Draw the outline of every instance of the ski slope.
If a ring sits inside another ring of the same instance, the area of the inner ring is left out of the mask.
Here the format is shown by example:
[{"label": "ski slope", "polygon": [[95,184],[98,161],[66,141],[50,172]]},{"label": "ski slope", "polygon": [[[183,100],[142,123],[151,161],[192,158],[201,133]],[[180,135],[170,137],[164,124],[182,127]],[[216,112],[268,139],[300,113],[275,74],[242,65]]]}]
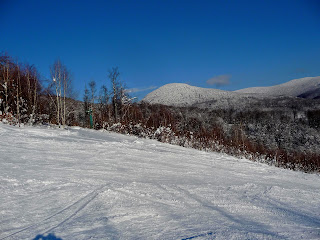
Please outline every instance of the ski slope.
[{"label": "ski slope", "polygon": [[1,141],[0,156],[0,239],[32,239],[39,235],[45,236],[49,233],[61,239],[208,239],[320,239],[320,175],[308,174],[281,169],[221,154],[204,152],[161,143],[155,141],[105,132],[75,128],[67,130],[42,127],[14,127],[0,123],[0,137]]}]

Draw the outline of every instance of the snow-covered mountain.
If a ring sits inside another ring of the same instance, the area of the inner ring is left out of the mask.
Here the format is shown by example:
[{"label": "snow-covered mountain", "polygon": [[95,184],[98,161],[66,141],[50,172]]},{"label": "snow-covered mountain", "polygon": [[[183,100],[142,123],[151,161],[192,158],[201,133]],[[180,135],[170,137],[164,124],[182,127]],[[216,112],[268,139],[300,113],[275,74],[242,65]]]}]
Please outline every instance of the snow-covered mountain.
[{"label": "snow-covered mountain", "polygon": [[320,77],[308,77],[306,78],[296,79],[283,84],[270,87],[260,87],[250,88],[234,91],[226,91],[215,89],[196,87],[181,83],[174,83],[165,85],[148,94],[142,101],[154,104],[160,104],[178,106],[199,106],[201,105],[207,107],[209,103],[214,105],[216,107],[221,107],[233,105],[242,104],[254,101],[259,101],[262,99],[273,99],[280,96],[310,98],[320,98]]},{"label": "snow-covered mountain", "polygon": [[263,94],[274,96],[287,96],[307,98],[319,98],[320,96],[320,76],[316,77],[308,77],[297,79],[292,80],[288,82],[278,85],[267,87],[256,87],[243,89],[235,91],[235,92],[240,93]]},{"label": "snow-covered mountain", "polygon": [[61,129],[26,127],[19,128],[0,123],[1,146],[0,151],[0,239],[50,239],[46,235],[50,233],[60,239],[189,239],[319,239],[320,211],[320,177],[316,174],[308,174],[278,168],[259,163],[222,154],[201,151],[160,143],[156,141],[112,133],[78,128]]},{"label": "snow-covered mountain", "polygon": [[239,96],[240,94],[228,91],[224,91],[216,89],[203,88],[187,85],[189,84],[177,83],[173,83],[169,84],[163,86],[156,90],[148,94],[143,100],[144,101],[153,104],[159,104],[179,106],[189,106],[195,104],[213,100],[218,99],[234,98]]}]

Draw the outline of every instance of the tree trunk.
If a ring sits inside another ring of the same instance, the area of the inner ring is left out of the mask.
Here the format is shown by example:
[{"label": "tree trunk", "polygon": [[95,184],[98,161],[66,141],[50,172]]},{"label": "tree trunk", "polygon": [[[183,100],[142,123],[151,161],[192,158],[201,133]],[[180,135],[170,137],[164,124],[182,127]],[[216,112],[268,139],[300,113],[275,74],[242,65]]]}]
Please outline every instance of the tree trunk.
[{"label": "tree trunk", "polygon": [[16,88],[16,99],[17,111],[17,115],[19,127],[20,127],[20,108],[19,104],[20,106],[19,96],[20,80],[20,70],[18,66],[18,76]]}]

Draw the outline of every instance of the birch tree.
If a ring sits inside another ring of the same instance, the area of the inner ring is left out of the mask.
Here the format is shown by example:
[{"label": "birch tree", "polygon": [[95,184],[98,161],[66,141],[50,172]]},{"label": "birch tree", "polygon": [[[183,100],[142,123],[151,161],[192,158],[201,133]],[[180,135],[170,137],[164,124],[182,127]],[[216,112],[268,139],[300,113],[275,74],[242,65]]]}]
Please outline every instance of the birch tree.
[{"label": "birch tree", "polygon": [[84,102],[84,106],[83,104],[84,110],[83,108],[84,112],[84,126],[87,127],[89,126],[89,111],[90,107],[89,94],[89,88],[88,90],[87,85],[85,85],[83,100]]},{"label": "birch tree", "polygon": [[25,65],[24,75],[25,75],[26,82],[27,88],[26,87],[27,94],[26,92],[27,98],[27,113],[29,117],[29,122],[31,125],[34,121],[35,116],[37,108],[38,93],[40,90],[39,74],[33,65]]},{"label": "birch tree", "polygon": [[94,106],[96,98],[96,82],[93,80],[89,82],[90,94],[90,109],[92,117],[92,120],[94,124],[95,119],[94,114],[95,116],[95,108]]},{"label": "birch tree", "polygon": [[10,60],[8,56],[5,56],[1,59],[2,77],[1,85],[2,89],[2,94],[3,98],[2,101],[4,113],[6,116],[9,112],[10,104],[9,104],[10,86],[11,88],[10,84],[11,72],[10,67],[11,63]]},{"label": "birch tree", "polygon": [[16,64],[17,72],[17,78],[15,80],[16,96],[16,115],[18,122],[19,128],[21,123],[20,106],[20,102],[24,100],[21,98],[20,100],[21,92],[21,77],[20,68],[19,64]]},{"label": "birch tree", "polygon": [[68,113],[67,98],[68,96],[72,91],[71,79],[70,74],[66,67],[60,60],[56,60],[50,69],[51,75],[51,87],[54,89],[56,101],[55,105],[56,109],[56,120],[59,127],[66,124],[66,121]]}]

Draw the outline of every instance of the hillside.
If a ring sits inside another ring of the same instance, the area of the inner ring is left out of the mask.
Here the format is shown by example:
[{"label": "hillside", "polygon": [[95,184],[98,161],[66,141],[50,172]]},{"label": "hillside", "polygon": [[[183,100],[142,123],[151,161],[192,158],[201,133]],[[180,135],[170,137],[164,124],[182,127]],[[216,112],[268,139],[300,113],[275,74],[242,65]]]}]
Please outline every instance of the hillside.
[{"label": "hillside", "polygon": [[191,86],[187,84],[175,83],[165,85],[148,94],[142,101],[152,104],[159,104],[177,106],[195,106],[215,108],[239,107],[244,108],[251,104],[259,104],[264,101],[274,100],[280,97],[289,99],[298,97],[303,98],[309,98],[316,99],[320,97],[320,77],[306,77],[308,78],[296,79],[283,84],[270,87],[257,87],[238,90],[233,92],[229,91],[224,91],[216,89],[203,88]]},{"label": "hillside", "polygon": [[228,103],[228,101],[234,99],[236,102],[240,99],[247,98],[249,94],[241,94],[233,92],[220,90],[216,89],[203,88],[187,85],[189,84],[177,83],[174,83],[165,85],[154,91],[148,94],[142,101],[147,102],[151,104],[159,104],[177,106],[190,106],[201,103],[209,101],[219,101],[223,105]]},{"label": "hillside", "polygon": [[0,134],[2,141],[0,152],[0,186],[1,190],[0,213],[0,239],[34,239],[37,235],[45,236],[50,233],[62,239],[258,239],[319,239],[320,203],[319,175],[286,170],[222,154],[205,152],[161,143],[155,141],[111,133],[78,128],[56,129],[45,127],[14,127],[0,123]]},{"label": "hillside", "polygon": [[289,96],[293,97],[312,98],[320,98],[320,77],[305,77],[307,78],[295,79],[290,81],[282,84],[268,87],[257,87],[242,89],[234,92],[243,93],[260,94],[264,94],[272,96]]}]

